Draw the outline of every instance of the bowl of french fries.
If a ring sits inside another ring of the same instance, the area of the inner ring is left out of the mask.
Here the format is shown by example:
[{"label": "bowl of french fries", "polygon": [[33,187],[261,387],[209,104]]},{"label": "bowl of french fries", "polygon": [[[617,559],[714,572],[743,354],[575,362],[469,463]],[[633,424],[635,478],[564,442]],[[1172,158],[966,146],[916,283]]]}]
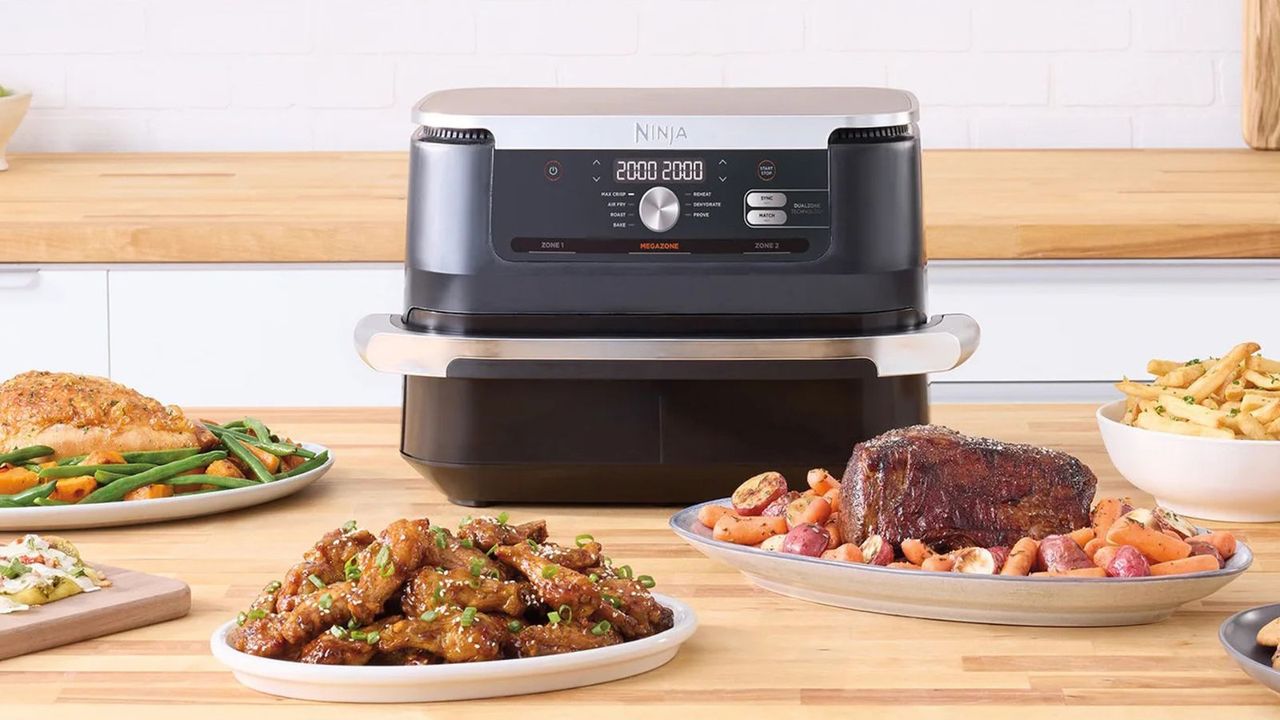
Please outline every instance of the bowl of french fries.
[{"label": "bowl of french fries", "polygon": [[1240,343],[1222,356],[1180,360],[1152,359],[1147,366],[1151,381],[1124,380],[1115,386],[1125,397],[1101,407],[1097,413],[1100,432],[1114,466],[1130,483],[1154,495],[1161,506],[1191,517],[1230,522],[1270,522],[1280,520],[1280,361],[1263,356],[1257,342]]}]

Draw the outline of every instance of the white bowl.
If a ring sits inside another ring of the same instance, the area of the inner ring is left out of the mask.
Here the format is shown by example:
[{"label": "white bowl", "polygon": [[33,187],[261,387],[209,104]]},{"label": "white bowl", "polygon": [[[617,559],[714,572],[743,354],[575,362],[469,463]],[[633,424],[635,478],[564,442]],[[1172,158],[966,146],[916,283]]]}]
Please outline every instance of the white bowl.
[{"label": "white bowl", "polygon": [[1130,483],[1154,496],[1160,505],[1178,513],[1196,518],[1228,522],[1280,522],[1280,441],[1233,440],[1179,435],[1128,426],[1122,422],[1126,401],[1119,400],[1099,407],[1096,416],[1103,442],[1114,466]]},{"label": "white bowl", "polygon": [[32,96],[30,92],[15,92],[15,94],[0,97],[0,171],[8,170],[8,164],[5,159],[5,150],[10,139],[15,132],[30,107]]},{"label": "white bowl", "polygon": [[239,682],[261,692],[297,699],[332,702],[387,703],[450,701],[538,693],[608,682],[648,672],[669,662],[697,628],[697,619],[691,607],[673,598],[654,592],[654,597],[674,612],[674,627],[656,635],[612,646],[550,656],[447,665],[411,666],[344,666],[316,665],[257,657],[234,650],[226,640],[235,623],[229,622],[216,629],[209,644],[214,657],[230,668]]}]

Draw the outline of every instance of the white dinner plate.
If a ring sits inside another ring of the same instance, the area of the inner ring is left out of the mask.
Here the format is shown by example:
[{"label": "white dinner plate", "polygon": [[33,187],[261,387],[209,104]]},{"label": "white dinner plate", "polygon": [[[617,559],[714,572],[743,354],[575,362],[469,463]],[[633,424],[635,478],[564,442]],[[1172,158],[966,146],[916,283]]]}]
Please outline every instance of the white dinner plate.
[{"label": "white dinner plate", "polygon": [[487,698],[553,691],[608,682],[648,672],[667,663],[696,629],[697,619],[691,607],[669,596],[653,593],[656,599],[674,612],[674,627],[656,635],[612,646],[550,656],[471,663],[418,666],[349,666],[319,665],[263,658],[236,651],[225,640],[235,624],[231,621],[216,629],[210,640],[213,655],[231,669],[237,680],[249,688],[273,695],[314,701],[382,703],[442,701]]},{"label": "white dinner plate", "polygon": [[[327,462],[313,470],[285,479],[250,487],[137,501],[125,501],[79,505],[20,508],[0,508],[0,531],[29,531],[102,527],[141,524],[214,514],[269,502],[298,492],[325,474],[333,466],[334,458],[331,452]],[[303,447],[315,453],[326,451],[326,447],[302,442]]]},{"label": "white dinner plate", "polygon": [[1134,625],[1164,620],[1183,604],[1206,597],[1233,580],[1252,564],[1253,554],[1243,542],[1222,570],[1177,576],[1133,578],[1040,578],[929,572],[850,563],[768,551],[714,540],[710,531],[697,521],[697,511],[706,504],[729,505],[728,498],[689,507],[671,517],[670,527],[701,553],[733,566],[760,587],[787,596],[827,605],[901,616],[993,624],[1074,627]]}]

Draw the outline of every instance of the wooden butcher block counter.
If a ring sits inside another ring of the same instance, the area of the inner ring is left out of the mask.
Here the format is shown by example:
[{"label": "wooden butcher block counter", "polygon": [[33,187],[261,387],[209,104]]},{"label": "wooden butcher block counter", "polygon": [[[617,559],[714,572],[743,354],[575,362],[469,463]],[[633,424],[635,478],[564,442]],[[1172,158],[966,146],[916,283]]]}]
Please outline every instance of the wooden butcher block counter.
[{"label": "wooden butcher block counter", "polygon": [[[897,719],[1090,718],[1280,718],[1280,699],[1251,681],[1230,661],[1217,642],[1218,625],[1233,611],[1280,600],[1280,585],[1270,563],[1280,554],[1280,526],[1258,525],[1232,529],[1255,548],[1255,566],[1231,586],[1155,625],[1104,629],[1064,629],[987,626],[891,617],[808,604],[756,589],[735,571],[695,553],[666,528],[671,507],[506,508],[515,520],[545,516],[558,540],[589,531],[617,557],[657,579],[659,590],[690,602],[702,626],[671,663],[647,674],[608,684],[541,695],[430,706],[356,706],[288,701],[247,690],[208,654],[209,632],[241,610],[266,582],[281,575],[322,532],[353,518],[374,529],[400,516],[422,516],[451,525],[469,511],[453,506],[403,462],[397,453],[397,410],[262,410],[253,413],[288,435],[331,445],[337,457],[335,469],[310,489],[272,505],[223,516],[132,528],[63,532],[93,561],[184,578],[193,589],[193,612],[184,619],[0,662],[0,697],[7,717],[163,718],[167,720],[413,718],[421,717],[588,720],[620,718],[893,718]],[[1104,454],[1090,406],[936,406],[935,420],[968,433],[1047,445],[1080,456],[1100,477],[1099,493],[1125,493],[1149,502],[1120,479]],[[208,411],[205,416],[238,417],[245,409]]]}]

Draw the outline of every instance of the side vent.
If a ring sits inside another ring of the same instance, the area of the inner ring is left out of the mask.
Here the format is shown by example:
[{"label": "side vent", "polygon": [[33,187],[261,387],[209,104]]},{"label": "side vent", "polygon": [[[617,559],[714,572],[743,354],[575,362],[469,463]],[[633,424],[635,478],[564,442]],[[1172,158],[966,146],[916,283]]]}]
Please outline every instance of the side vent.
[{"label": "side vent", "polygon": [[484,129],[465,129],[434,127],[423,127],[421,132],[420,139],[431,142],[462,145],[475,144],[483,144],[492,141],[492,134]]},{"label": "side vent", "polygon": [[832,132],[829,138],[829,144],[868,144],[894,141],[911,136],[911,125],[896,125],[894,126],[859,128],[841,128]]}]

